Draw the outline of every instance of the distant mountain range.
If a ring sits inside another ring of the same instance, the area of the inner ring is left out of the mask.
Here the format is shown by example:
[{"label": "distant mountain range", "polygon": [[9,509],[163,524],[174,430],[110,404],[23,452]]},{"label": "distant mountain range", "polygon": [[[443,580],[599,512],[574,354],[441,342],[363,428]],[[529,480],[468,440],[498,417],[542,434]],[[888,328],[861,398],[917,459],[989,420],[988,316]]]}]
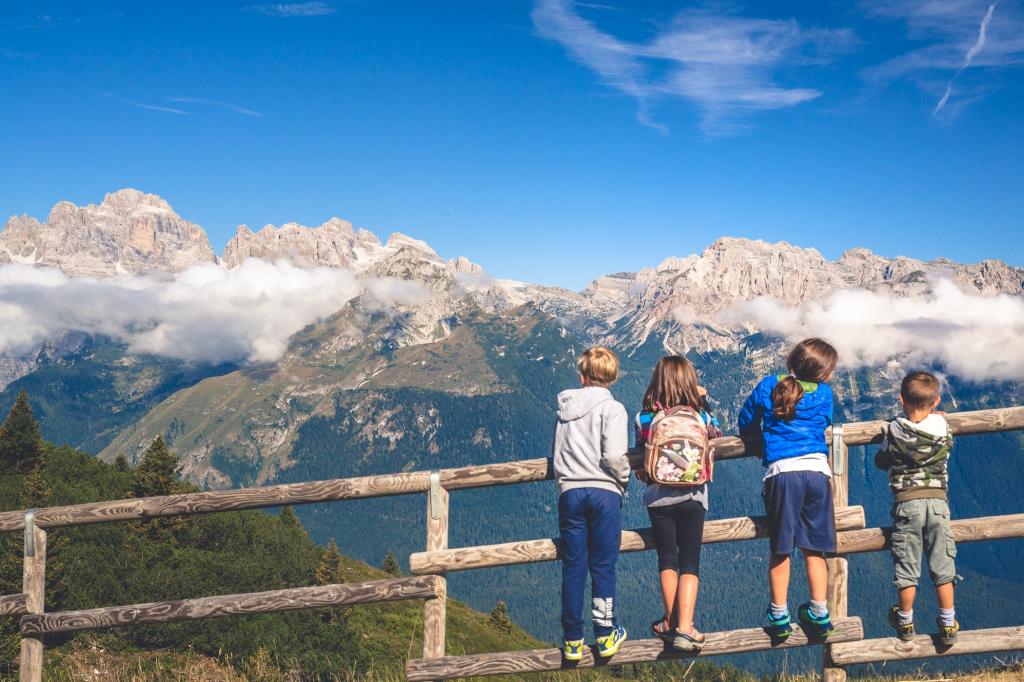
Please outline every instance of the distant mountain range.
[{"label": "distant mountain range", "polygon": [[[200,485],[218,488],[420,469],[544,456],[551,433],[553,395],[576,382],[574,357],[581,348],[601,341],[620,351],[622,374],[613,391],[631,410],[636,409],[653,363],[667,351],[687,353],[694,361],[726,427],[733,423],[739,403],[760,375],[779,370],[786,340],[724,313],[762,296],[792,307],[823,300],[837,290],[887,292],[898,299],[928,291],[936,275],[950,279],[966,292],[1024,297],[1024,270],[993,259],[974,264],[883,257],[855,248],[832,262],[813,249],[734,238],[718,239],[700,254],[667,258],[650,269],[601,276],[580,292],[492,277],[466,258],[442,259],[426,243],[398,233],[383,241],[339,218],[312,228],[290,223],[253,232],[242,225],[218,258],[201,227],[179,217],[161,197],[123,189],[88,207],[59,202],[45,222],[14,217],[0,233],[0,261],[58,268],[71,278],[137,275],[167,279],[195,265],[233,270],[250,258],[351,271],[366,290],[332,315],[312,321],[292,338],[276,362],[208,365],[128,352],[126,344],[96,335],[67,333],[20,357],[0,359],[0,409],[6,409],[19,388],[28,390],[47,439],[72,444],[110,460],[122,453],[132,462],[155,435],[163,434],[182,458],[185,476]],[[422,499],[400,499],[308,507],[298,511],[318,541],[335,536],[346,553],[376,564],[390,547],[402,556],[422,548]],[[452,547],[556,535],[552,488],[535,484],[453,494]],[[955,514],[974,515],[1009,512],[1021,484],[1019,434],[961,439],[953,477]],[[478,608],[491,608],[496,595],[508,601],[512,617],[538,635],[554,638],[558,615],[548,612],[558,567],[544,564],[452,575],[452,591]],[[707,594],[727,593],[734,610],[710,608],[702,615],[705,630],[760,623],[764,558],[759,542],[711,547],[707,552]],[[974,624],[1008,625],[992,594],[1024,598],[1024,586],[1009,568],[1024,560],[1024,542],[964,549],[965,612]],[[904,370],[898,359],[836,373],[837,420],[851,421],[892,415],[893,390]],[[712,517],[759,513],[757,463],[742,461],[721,466],[712,501]],[[642,629],[654,616],[650,556],[623,557],[623,597],[628,625]],[[1024,385],[1016,380],[972,384],[949,378],[947,410],[1024,403]],[[870,524],[886,523],[886,486],[861,447],[852,456],[852,500],[868,507]],[[887,581],[886,556],[855,557],[859,585],[850,599],[855,610],[870,609],[880,581]],[[627,500],[627,524],[647,525],[639,502]],[[883,625],[868,623],[869,632],[879,634]]]}]

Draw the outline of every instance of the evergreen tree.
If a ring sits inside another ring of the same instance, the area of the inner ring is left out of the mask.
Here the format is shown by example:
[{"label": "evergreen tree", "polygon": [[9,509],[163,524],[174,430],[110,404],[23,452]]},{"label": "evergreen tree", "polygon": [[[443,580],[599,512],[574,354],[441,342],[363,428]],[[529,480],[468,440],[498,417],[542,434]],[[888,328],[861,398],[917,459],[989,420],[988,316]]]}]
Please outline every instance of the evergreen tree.
[{"label": "evergreen tree", "polygon": [[126,458],[123,454],[119,454],[116,458],[114,464],[115,469],[120,472],[126,472],[130,470],[130,466]]},{"label": "evergreen tree", "polygon": [[340,583],[342,575],[342,558],[336,542],[332,539],[322,553],[320,563],[315,571],[314,578],[316,584],[321,586]]},{"label": "evergreen tree", "polygon": [[280,512],[279,519],[284,526],[296,530],[306,536],[306,533],[292,506],[284,506]]},{"label": "evergreen tree", "polygon": [[382,564],[382,570],[391,575],[397,577],[402,577],[402,570],[393,552],[389,549],[385,558]]},{"label": "evergreen tree", "polygon": [[21,491],[22,505],[26,508],[42,507],[46,506],[52,494],[52,489],[43,474],[43,469],[45,465],[45,460],[41,460],[24,478],[22,482],[22,493]]},{"label": "evergreen tree", "polygon": [[511,631],[512,623],[508,614],[507,606],[504,601],[498,601],[495,607],[490,613],[490,620],[493,625],[501,630],[507,632]]},{"label": "evergreen tree", "polygon": [[23,388],[19,393],[14,404],[0,428],[0,463],[7,469],[24,473],[34,468],[42,457],[43,442],[39,426],[34,417],[26,392]]},{"label": "evergreen tree", "polygon": [[135,471],[135,497],[144,497],[166,495],[171,494],[177,486],[178,462],[177,456],[167,445],[162,435],[158,435],[144,452],[142,459]]}]

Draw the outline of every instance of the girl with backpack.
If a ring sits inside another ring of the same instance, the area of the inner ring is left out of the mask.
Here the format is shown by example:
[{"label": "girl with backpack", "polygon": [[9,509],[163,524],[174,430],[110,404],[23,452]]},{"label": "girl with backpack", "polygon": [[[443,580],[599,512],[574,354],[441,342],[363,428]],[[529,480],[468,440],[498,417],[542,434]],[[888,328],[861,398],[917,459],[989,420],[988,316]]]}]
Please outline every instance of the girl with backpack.
[{"label": "girl with backpack", "polygon": [[767,612],[769,632],[775,640],[783,640],[792,633],[787,597],[790,574],[790,555],[798,546],[804,555],[811,599],[799,607],[797,616],[808,635],[827,638],[834,630],[826,603],[827,573],[825,554],[835,552],[834,510],[830,482],[831,476],[825,432],[833,417],[833,394],[828,382],[837,364],[838,354],[830,344],[820,338],[809,338],[798,343],[787,356],[788,374],[766,377],[755,388],[743,406],[738,419],[740,433],[749,448],[763,449],[763,463],[766,469],[763,481],[763,496],[767,517],[771,551],[769,573],[771,599]]},{"label": "girl with backpack", "polygon": [[711,474],[711,452],[709,438],[722,435],[707,407],[706,394],[699,385],[693,365],[683,356],[667,356],[658,361],[643,399],[643,408],[636,418],[637,445],[645,447],[645,467],[637,476],[647,484],[643,499],[650,517],[657,554],[660,582],[664,605],[664,616],[652,624],[652,632],[675,649],[683,651],[700,651],[706,639],[694,626],[693,619],[698,588],[703,527],[708,505],[708,484]]}]

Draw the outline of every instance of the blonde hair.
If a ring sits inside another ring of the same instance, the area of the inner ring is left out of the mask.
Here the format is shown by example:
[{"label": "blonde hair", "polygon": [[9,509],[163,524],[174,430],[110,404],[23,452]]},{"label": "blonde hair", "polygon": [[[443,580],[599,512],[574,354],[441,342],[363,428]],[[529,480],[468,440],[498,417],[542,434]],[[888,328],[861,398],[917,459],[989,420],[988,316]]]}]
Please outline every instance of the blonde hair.
[{"label": "blonde hair", "polygon": [[619,362],[616,354],[606,347],[594,347],[585,351],[578,359],[579,374],[592,384],[606,387],[615,382],[617,377]]}]

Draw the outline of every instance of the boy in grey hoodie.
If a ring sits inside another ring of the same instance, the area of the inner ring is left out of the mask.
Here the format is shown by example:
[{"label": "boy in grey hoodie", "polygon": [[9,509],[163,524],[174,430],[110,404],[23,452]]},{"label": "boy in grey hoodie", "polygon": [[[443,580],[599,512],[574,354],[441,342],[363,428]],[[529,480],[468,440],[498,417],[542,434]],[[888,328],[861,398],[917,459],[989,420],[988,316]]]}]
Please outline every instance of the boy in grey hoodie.
[{"label": "boy in grey hoodie", "polygon": [[578,360],[582,388],[563,391],[558,395],[558,413],[552,449],[553,468],[559,489],[559,519],[562,555],[562,623],[564,634],[562,652],[566,661],[580,661],[584,648],[582,611],[585,585],[588,570],[592,581],[592,615],[598,655],[605,658],[612,656],[627,638],[626,630],[617,624],[614,617],[615,571],[620,546],[622,494],[629,480],[630,465],[626,455],[628,444],[628,418],[624,406],[613,398],[607,387],[617,379],[618,361],[612,350],[599,347],[587,350]]}]

